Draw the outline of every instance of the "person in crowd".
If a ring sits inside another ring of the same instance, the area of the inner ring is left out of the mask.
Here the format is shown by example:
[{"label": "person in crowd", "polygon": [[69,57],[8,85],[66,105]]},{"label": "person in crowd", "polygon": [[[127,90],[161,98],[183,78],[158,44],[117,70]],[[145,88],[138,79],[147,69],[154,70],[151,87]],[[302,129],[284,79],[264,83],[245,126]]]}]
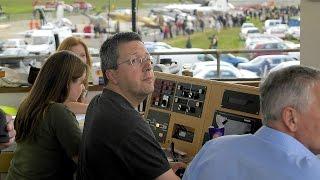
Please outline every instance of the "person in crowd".
[{"label": "person in crowd", "polygon": [[106,86],[102,93],[93,98],[90,103],[87,111],[81,145],[77,179],[93,180],[96,179],[156,179],[160,180],[165,179],[179,179],[171,168],[165,154],[156,140],[149,126],[135,108],[151,93],[154,91],[154,75],[149,53],[144,46],[140,36],[133,32],[123,32],[115,35],[107,39],[103,44],[100,50],[101,66]]},{"label": "person in crowd", "polygon": [[1,134],[1,136],[0,141],[1,139],[0,146],[0,153],[1,151],[1,150],[7,148],[13,144],[14,143],[16,131],[15,132],[13,122],[11,116],[8,116],[1,108],[0,111],[0,128],[4,128],[0,130]]},{"label": "person in crowd", "polygon": [[218,39],[217,35],[214,34],[210,37],[209,38],[210,42],[209,49],[217,49],[218,47]]},{"label": "person in crowd", "polygon": [[240,180],[282,180],[286,179],[295,180],[305,179],[312,180],[316,180],[320,179],[320,159],[315,155],[320,154],[320,108],[320,70],[302,66],[293,66],[270,73],[260,86],[260,107],[263,117],[263,121],[264,125],[254,134],[246,135],[234,135],[224,136],[207,142],[192,161],[184,175],[183,180],[202,180],[217,179]]},{"label": "person in crowd", "polygon": [[79,149],[81,134],[78,123],[74,115],[64,104],[69,101],[76,101],[79,97],[86,83],[88,70],[88,66],[76,55],[69,51],[60,51],[50,56],[43,65],[31,90],[19,107],[14,123],[16,131],[16,139],[17,145],[14,156],[11,163],[7,177],[7,180],[26,179],[50,179],[54,180],[61,179],[73,179],[73,175],[76,169],[76,165]]},{"label": "person in crowd", "polygon": [[191,39],[189,34],[187,40],[186,44],[186,48],[192,48],[192,44]]},{"label": "person in crowd", "polygon": [[[58,51],[66,50],[71,51],[80,57],[84,63],[86,63],[89,67],[89,75],[92,66],[92,62],[88,49],[87,45],[79,38],[73,37],[68,37],[60,44],[57,50]],[[72,111],[77,114],[85,114],[89,103],[87,99],[85,98],[87,93],[88,84],[85,84],[86,89],[83,91],[80,97],[77,101],[73,102],[66,102],[66,104],[69,108]]]}]

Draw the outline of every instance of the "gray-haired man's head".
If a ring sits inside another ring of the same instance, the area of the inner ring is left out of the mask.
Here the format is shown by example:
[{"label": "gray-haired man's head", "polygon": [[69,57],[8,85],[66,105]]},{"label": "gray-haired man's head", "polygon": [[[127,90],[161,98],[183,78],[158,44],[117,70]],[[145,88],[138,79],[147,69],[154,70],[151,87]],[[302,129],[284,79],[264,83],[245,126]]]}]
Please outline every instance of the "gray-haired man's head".
[{"label": "gray-haired man's head", "polygon": [[310,94],[310,89],[316,84],[314,83],[320,82],[320,71],[316,69],[308,67],[300,66],[293,66],[286,68],[270,73],[266,78],[260,85],[260,102],[261,110],[263,117],[264,124],[266,124],[271,120],[277,120],[281,119],[281,113],[284,107],[292,107],[301,112],[303,112],[304,108],[308,105],[309,101],[312,97],[312,94]]}]

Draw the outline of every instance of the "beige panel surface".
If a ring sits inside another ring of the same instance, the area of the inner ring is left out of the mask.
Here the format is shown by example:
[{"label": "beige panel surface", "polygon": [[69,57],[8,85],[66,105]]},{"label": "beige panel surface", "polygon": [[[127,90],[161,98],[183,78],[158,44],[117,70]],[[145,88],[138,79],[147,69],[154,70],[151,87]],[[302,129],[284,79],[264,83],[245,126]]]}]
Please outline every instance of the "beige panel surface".
[{"label": "beige panel surface", "polygon": [[[206,86],[207,88],[201,118],[196,117],[171,111],[171,110],[162,109],[155,107],[151,107],[152,99],[151,95],[148,97],[145,116],[146,118],[148,115],[148,111],[153,110],[168,113],[170,114],[170,121],[166,138],[165,142],[161,144],[165,148],[169,147],[171,142],[175,142],[175,148],[187,153],[187,154],[192,156],[196,154],[202,146],[204,135],[208,130],[208,128],[212,123],[213,118],[215,110],[219,110],[221,111],[253,118],[260,119],[260,114],[254,114],[246,113],[228,109],[222,108],[221,105],[223,94],[225,90],[230,90],[242,92],[250,94],[258,95],[258,87],[244,85],[233,83],[227,83],[215,81],[206,80],[198,79],[190,77],[173,75],[169,74],[160,73],[156,73],[156,76],[158,79],[174,81],[177,83],[187,83],[197,85]],[[190,127],[194,129],[194,137],[192,143],[177,139],[172,137],[174,128],[174,124],[180,124],[187,127]]]}]

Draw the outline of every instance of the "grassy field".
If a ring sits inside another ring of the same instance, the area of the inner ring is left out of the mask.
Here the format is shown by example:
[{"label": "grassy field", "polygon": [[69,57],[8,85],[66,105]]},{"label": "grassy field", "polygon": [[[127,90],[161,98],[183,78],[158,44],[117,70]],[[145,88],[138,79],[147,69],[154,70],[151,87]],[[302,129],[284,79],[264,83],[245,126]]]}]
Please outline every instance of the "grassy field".
[{"label": "grassy field", "polygon": [[[5,12],[11,15],[18,14],[32,13],[32,0],[0,0],[0,4]],[[95,7],[95,11],[102,11],[103,9],[104,8],[109,6],[109,1],[113,8],[126,8],[131,7],[131,0],[88,0],[86,1],[90,3]],[[180,1],[178,0],[137,0],[138,8],[142,8],[149,5],[163,3],[176,3]],[[70,4],[75,1],[73,0],[64,0],[65,3]],[[41,1],[45,2],[45,0]]]},{"label": "grassy field", "polygon": [[[197,32],[191,35],[191,40],[193,49],[194,48],[199,48],[208,49],[209,47],[210,42],[208,38],[214,34],[218,35],[218,49],[230,50],[235,49],[243,49],[244,47],[244,41],[241,41],[239,37],[240,30],[239,26],[234,28],[227,28],[220,31],[219,33],[215,30],[210,29],[206,29],[205,32]],[[187,38],[188,37],[180,35],[182,36],[177,36],[176,38],[167,40],[165,42],[175,47],[185,48],[186,46]],[[258,19],[254,19],[250,21],[255,24],[255,26],[262,30],[263,25],[262,21],[261,23]]]},{"label": "grassy field", "polygon": [[[199,48],[208,49],[209,47],[210,41],[208,38],[214,34],[218,35],[218,48],[221,49],[242,49],[244,46],[244,42],[239,40],[239,36],[240,28],[227,28],[229,29],[224,29],[217,33],[217,31],[208,29],[203,32],[197,32],[191,35],[191,40],[193,49],[194,48]],[[182,36],[177,36],[176,38],[167,40],[165,42],[175,47],[185,48],[186,46],[187,38],[188,37],[180,35]]]}]

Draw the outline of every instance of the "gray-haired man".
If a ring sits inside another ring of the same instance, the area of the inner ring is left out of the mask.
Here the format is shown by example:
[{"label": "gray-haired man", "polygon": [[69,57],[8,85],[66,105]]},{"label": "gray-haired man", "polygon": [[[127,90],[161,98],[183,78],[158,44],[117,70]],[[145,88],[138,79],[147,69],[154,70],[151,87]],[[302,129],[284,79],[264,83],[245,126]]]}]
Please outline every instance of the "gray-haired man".
[{"label": "gray-haired man", "polygon": [[187,170],[183,178],[185,180],[202,180],[217,179],[240,180],[283,180],[287,179],[294,180],[306,179],[311,180],[316,180],[320,179],[320,161],[315,154],[320,154],[320,71],[315,69],[301,66],[294,66],[270,73],[266,79],[260,86],[260,100],[263,117],[264,126],[257,131],[254,135],[237,135],[221,137],[210,141],[206,144],[196,156]]}]

